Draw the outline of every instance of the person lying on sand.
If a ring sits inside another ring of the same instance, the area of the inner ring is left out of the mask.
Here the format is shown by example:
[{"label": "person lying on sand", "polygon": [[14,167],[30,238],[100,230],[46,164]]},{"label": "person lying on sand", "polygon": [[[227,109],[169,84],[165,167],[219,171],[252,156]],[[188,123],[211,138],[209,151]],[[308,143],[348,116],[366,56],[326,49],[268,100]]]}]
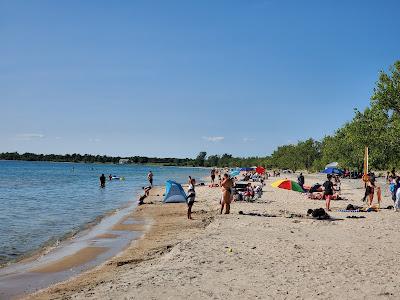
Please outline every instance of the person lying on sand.
[{"label": "person lying on sand", "polygon": [[[318,200],[327,199],[325,198],[324,197],[324,193],[320,192],[312,192],[314,193],[309,193],[308,196],[309,199]],[[343,198],[338,194],[340,193],[333,193],[335,194],[331,195],[331,200],[343,200]]]}]

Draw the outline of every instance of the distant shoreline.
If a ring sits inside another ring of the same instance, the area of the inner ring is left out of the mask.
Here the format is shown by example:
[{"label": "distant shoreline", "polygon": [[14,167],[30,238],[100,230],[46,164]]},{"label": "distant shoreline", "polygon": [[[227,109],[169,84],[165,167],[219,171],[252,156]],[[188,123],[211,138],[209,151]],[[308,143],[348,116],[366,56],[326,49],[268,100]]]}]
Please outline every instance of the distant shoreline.
[{"label": "distant shoreline", "polygon": [[56,163],[77,164],[83,164],[104,165],[119,165],[124,166],[122,165],[135,166],[145,166],[168,167],[187,168],[191,168],[208,169],[213,167],[197,166],[190,166],[174,165],[170,164],[154,163],[129,163],[123,164],[108,162],[90,162],[80,161],[76,162],[68,161],[60,161],[38,160],[31,160],[13,159],[7,160],[9,159],[0,159],[0,161],[27,162],[37,162],[52,163]]}]

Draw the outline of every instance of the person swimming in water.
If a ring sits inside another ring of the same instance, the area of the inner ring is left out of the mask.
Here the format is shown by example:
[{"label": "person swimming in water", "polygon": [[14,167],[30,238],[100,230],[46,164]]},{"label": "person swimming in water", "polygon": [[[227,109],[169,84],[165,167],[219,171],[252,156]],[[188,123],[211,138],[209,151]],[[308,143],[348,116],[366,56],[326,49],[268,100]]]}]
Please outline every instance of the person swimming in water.
[{"label": "person swimming in water", "polygon": [[230,205],[232,197],[231,198],[232,194],[231,189],[233,186],[233,182],[231,178],[229,178],[228,174],[225,173],[223,176],[223,179],[221,183],[222,190],[222,194],[221,205],[220,214],[222,214],[225,206],[225,214],[229,214],[230,212]]}]

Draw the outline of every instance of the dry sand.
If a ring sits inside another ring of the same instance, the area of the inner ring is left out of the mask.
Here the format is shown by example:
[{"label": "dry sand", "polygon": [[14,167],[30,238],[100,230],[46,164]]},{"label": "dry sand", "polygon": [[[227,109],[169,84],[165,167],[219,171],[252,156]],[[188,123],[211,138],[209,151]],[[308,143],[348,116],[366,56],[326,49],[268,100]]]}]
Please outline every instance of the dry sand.
[{"label": "dry sand", "polygon": [[[363,192],[360,181],[342,180],[342,195],[350,200],[333,201],[331,215],[339,220],[321,221],[309,219],[304,216],[308,208],[324,207],[324,201],[307,199],[300,193],[271,188],[272,177],[264,188],[263,197],[254,203],[234,202],[229,215],[218,215],[220,192],[219,188],[197,187],[197,201],[194,206],[194,221],[186,220],[186,206],[179,204],[161,205],[161,191],[154,190],[149,200],[153,203],[141,206],[132,214],[135,218],[150,221],[152,225],[143,238],[133,243],[125,252],[93,270],[30,296],[30,299],[146,299],[266,299],[270,298],[287,299],[334,299],[357,299],[398,298],[400,294],[399,280],[400,276],[398,248],[400,241],[400,214],[389,210],[366,213],[341,213],[334,210],[345,208],[348,203],[362,205],[361,199]],[[247,212],[266,213],[277,217],[267,217],[239,215],[239,211]],[[308,184],[323,181],[322,176],[310,175],[305,177]],[[346,219],[348,215],[366,216],[366,219]],[[382,206],[392,205],[391,199],[385,196]]]}]

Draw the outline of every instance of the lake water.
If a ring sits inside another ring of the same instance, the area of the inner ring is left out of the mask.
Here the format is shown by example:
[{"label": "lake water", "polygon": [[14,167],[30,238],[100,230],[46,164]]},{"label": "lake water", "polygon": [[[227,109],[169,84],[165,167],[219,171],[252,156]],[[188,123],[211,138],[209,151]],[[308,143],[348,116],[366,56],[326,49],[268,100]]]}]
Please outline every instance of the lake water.
[{"label": "lake water", "polygon": [[[129,165],[116,165],[64,163],[10,161],[0,161],[0,264],[8,263],[31,253],[47,245],[52,245],[86,227],[109,212],[136,201],[142,191],[141,187],[147,185],[147,174],[150,169],[154,173],[154,185],[163,185],[167,179],[171,179],[181,183],[186,183],[188,174],[199,180],[210,172],[206,169],[194,168],[164,167]],[[106,188],[102,189],[99,186],[99,176],[103,173],[107,176]],[[126,177],[124,181],[116,180],[108,181],[108,174]]]}]

